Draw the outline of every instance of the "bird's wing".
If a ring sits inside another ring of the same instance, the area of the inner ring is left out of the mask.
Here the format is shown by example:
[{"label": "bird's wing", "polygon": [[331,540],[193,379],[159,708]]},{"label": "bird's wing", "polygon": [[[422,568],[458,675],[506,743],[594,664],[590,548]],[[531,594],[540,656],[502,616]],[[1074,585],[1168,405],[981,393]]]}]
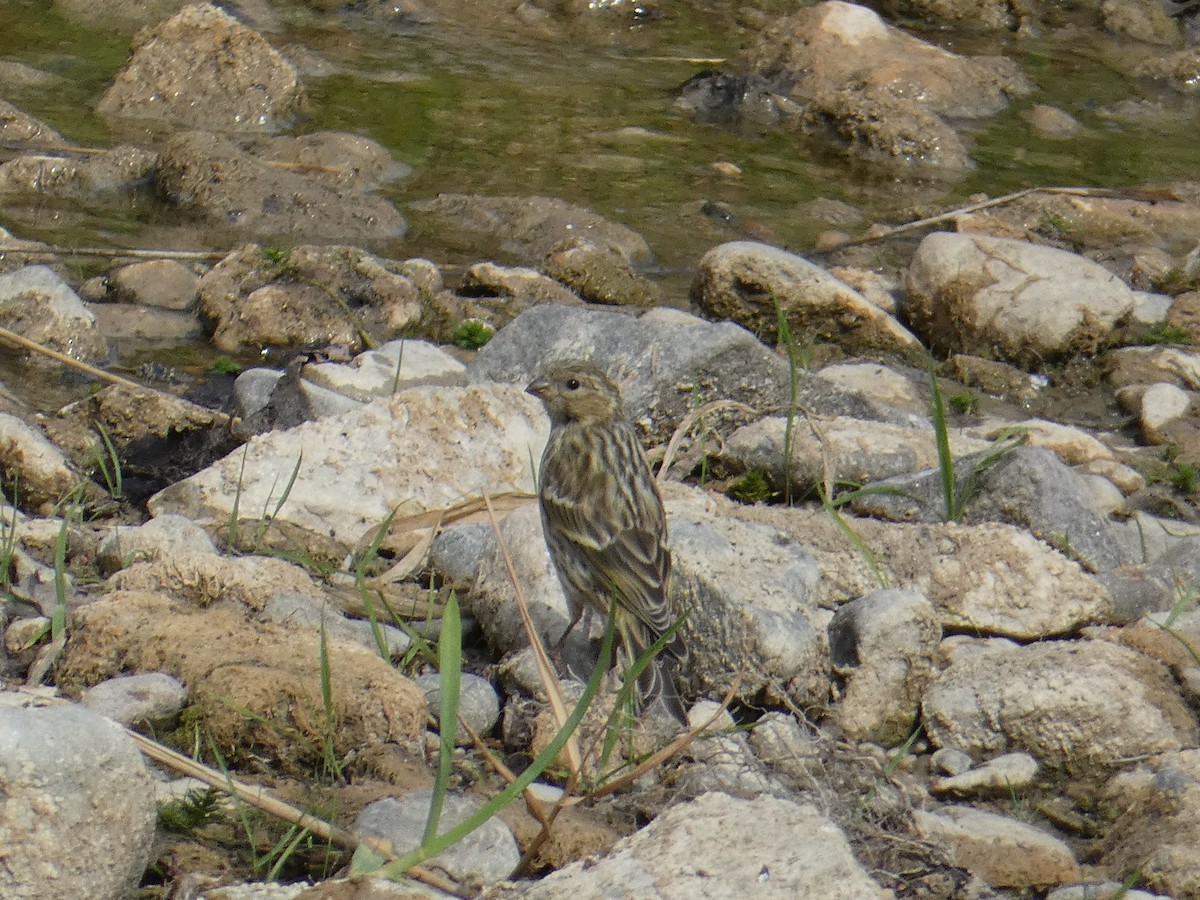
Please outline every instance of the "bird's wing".
[{"label": "bird's wing", "polygon": [[670,572],[670,555],[666,546],[665,517],[652,473],[631,426],[620,423],[601,437],[572,429],[560,435],[559,444],[546,457],[542,473],[541,497],[546,521],[565,540],[578,547],[598,584],[607,586],[621,603],[657,637],[673,622],[665,598]]}]

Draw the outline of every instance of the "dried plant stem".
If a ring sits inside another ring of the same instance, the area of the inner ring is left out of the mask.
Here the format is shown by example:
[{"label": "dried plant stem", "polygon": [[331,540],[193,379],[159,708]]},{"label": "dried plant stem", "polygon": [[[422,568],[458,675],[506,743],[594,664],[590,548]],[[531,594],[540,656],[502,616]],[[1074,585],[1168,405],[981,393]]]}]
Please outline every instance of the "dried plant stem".
[{"label": "dried plant stem", "polygon": [[[360,844],[389,859],[397,856],[388,844],[373,838],[358,837],[347,831],[313,816],[271,795],[263,788],[246,785],[217,770],[204,765],[130,729],[125,731],[145,756],[180,773],[197,779],[217,789],[234,795],[241,801],[272,816],[306,830],[324,840],[354,851]],[[467,897],[455,885],[443,876],[422,867],[414,867],[407,872],[413,878],[459,897]]]},{"label": "dried plant stem", "polygon": [[663,481],[684,437],[689,433],[694,424],[705,416],[721,411],[730,410],[754,415],[758,412],[751,407],[736,401],[724,400],[716,400],[703,405],[687,414],[674,431],[668,443],[657,473],[657,480]]},{"label": "dried plant stem", "polygon": [[[514,589],[517,604],[547,695],[558,728],[563,729],[569,716],[558,682],[557,674],[542,643],[541,638],[531,617],[505,543],[499,529],[499,523],[488,494],[484,493],[483,497],[508,575]],[[576,734],[572,735],[565,746],[571,771],[576,774],[582,770],[582,756]]]},{"label": "dried plant stem", "polygon": [[849,240],[837,245],[836,249],[887,240],[900,234],[949,221],[958,216],[1012,203],[1034,194],[1062,195],[1083,197],[1169,200],[1174,198],[1168,195],[1149,194],[1133,190],[1079,187],[1033,187],[959,207],[934,216],[911,221],[868,236]]},{"label": "dried plant stem", "polygon": [[18,253],[24,256],[31,256],[56,258],[62,256],[96,256],[117,258],[156,259],[169,259],[195,261],[210,261],[223,259],[230,251],[201,251],[158,249],[144,249],[109,247],[65,247],[60,245],[48,244],[45,250],[28,248],[0,243],[0,253]]},{"label": "dried plant stem", "polygon": [[[0,326],[0,340],[14,345],[46,357],[94,378],[119,386],[136,393],[164,396],[174,400],[178,398],[119,375],[108,372],[28,339]],[[232,421],[229,415],[214,410],[208,411],[216,421],[226,424]]]}]

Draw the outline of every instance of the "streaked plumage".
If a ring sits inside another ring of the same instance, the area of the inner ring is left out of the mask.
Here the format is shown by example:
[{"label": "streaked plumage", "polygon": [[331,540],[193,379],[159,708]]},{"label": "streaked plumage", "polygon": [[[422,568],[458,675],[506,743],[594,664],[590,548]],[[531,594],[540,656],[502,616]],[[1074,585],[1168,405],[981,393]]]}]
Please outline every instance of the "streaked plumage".
[{"label": "streaked plumage", "polygon": [[[588,607],[607,616],[610,602],[617,602],[616,622],[628,662],[642,654],[674,621],[667,599],[671,567],[665,516],[658,488],[632,423],[625,417],[618,389],[600,369],[589,363],[570,363],[552,367],[526,389],[543,401],[552,422],[551,433],[541,462],[539,494],[545,537],[573,617],[568,632]],[[659,699],[666,710],[685,723],[686,717],[669,669],[686,661],[686,648],[678,635],[638,678],[637,708],[639,712]]]}]

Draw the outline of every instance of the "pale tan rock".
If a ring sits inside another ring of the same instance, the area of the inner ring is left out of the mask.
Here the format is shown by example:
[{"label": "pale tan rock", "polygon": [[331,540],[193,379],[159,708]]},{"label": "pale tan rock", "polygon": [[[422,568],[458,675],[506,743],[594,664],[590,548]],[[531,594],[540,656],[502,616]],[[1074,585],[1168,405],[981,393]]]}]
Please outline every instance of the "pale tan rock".
[{"label": "pale tan rock", "polygon": [[1011,818],[963,806],[951,806],[934,811],[914,810],[914,823],[923,836],[949,848],[954,862],[996,887],[1024,888],[1053,886],[1079,880],[1079,867],[1067,845],[1045,832]]}]

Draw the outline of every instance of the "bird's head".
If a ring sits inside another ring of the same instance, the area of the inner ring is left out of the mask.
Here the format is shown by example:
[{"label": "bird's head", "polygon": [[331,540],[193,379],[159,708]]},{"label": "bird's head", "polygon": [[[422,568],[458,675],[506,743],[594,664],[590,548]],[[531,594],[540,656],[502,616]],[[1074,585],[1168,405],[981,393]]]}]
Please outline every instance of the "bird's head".
[{"label": "bird's head", "polygon": [[609,423],[622,418],[623,414],[619,390],[603,371],[593,364],[584,361],[550,366],[526,388],[527,392],[539,398],[544,404],[553,425],[572,423],[591,424]]}]

